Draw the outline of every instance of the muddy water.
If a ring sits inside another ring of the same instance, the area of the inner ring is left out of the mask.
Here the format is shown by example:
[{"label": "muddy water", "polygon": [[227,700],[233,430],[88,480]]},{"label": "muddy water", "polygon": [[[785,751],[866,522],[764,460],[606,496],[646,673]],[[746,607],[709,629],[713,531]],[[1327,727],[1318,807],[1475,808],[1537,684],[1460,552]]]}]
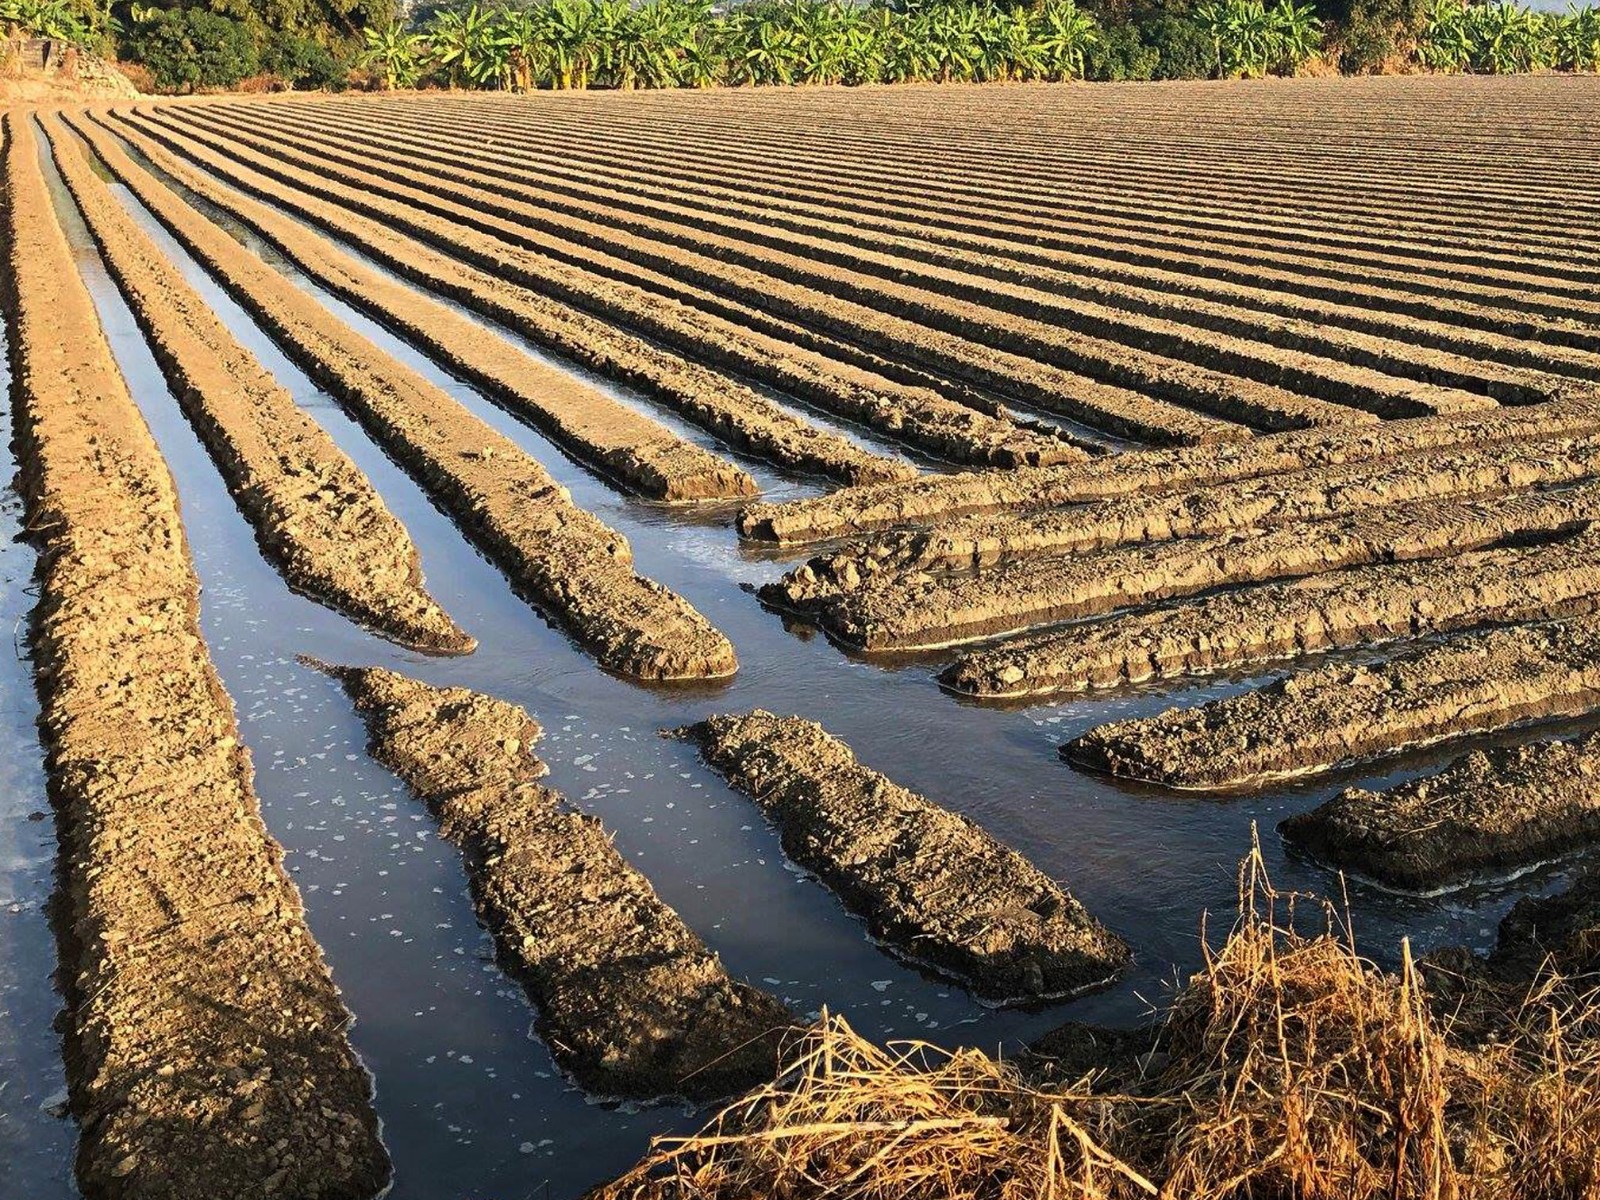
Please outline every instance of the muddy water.
[{"label": "muddy water", "polygon": [[[1246,680],[1221,680],[1014,709],[982,709],[944,697],[931,681],[938,659],[876,665],[853,660],[760,609],[747,589],[779,574],[780,562],[742,553],[724,519],[627,499],[568,460],[544,439],[335,300],[329,305],[537,457],[590,509],[629,536],[641,571],[681,592],[736,642],[743,669],[725,685],[653,691],[606,676],[522,601],[397,467],[162,235],[160,239],[231,327],[355,459],[416,539],[432,593],[481,643],[474,656],[432,660],[383,643],[288,589],[268,566],[172,397],[74,214],[69,229],[119,359],[175,474],[203,589],[202,625],[255,757],[259,795],[356,1022],[351,1037],[377,1079],[377,1105],[396,1164],[395,1198],[571,1196],[635,1158],[653,1133],[688,1127],[695,1118],[675,1108],[628,1112],[587,1101],[564,1083],[530,1030],[532,1011],[498,972],[468,902],[459,861],[414,800],[365,754],[362,729],[334,683],[295,664],[295,654],[390,666],[437,683],[471,686],[525,705],[543,725],[550,784],[613,829],[618,845],[730,966],[810,1014],[827,1004],[873,1037],[910,1036],[991,1048],[1016,1044],[1066,1018],[1131,1022],[1160,1000],[1173,977],[1196,964],[1199,914],[1230,912],[1235,865],[1257,821],[1280,884],[1327,889],[1326,873],[1285,859],[1271,827],[1329,793],[1329,781],[1233,800],[1177,799],[1078,774],[1056,760],[1056,745],[1096,723],[1239,690]],[[753,807],[658,731],[713,712],[755,706],[802,713],[845,735],[867,763],[975,819],[1062,880],[1137,949],[1138,963],[1115,989],[1043,1012],[993,1011],[881,954],[827,894],[789,868]],[[51,825],[27,817],[45,809],[26,663],[5,657],[0,758],[0,1176],[0,1196],[68,1197],[73,1127],[49,1111],[60,1090],[49,984],[53,955],[41,908],[50,888]],[[1552,886],[1560,872],[1439,901],[1417,901],[1351,885],[1357,928],[1366,950],[1383,959],[1407,933],[1419,949],[1459,940],[1482,945],[1517,891]],[[0,551],[0,611],[8,630],[27,609],[32,552],[8,539]],[[1443,760],[1449,753],[1409,759],[1360,778],[1389,781]],[[763,467],[756,476],[776,494],[807,490]],[[17,506],[9,497],[0,518],[14,532]]]}]

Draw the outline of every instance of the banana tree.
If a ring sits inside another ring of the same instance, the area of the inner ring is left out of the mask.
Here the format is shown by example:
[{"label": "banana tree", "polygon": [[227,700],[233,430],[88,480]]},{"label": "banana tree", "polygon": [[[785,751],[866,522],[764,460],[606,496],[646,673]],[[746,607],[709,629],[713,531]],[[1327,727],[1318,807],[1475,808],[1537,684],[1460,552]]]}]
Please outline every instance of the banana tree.
[{"label": "banana tree", "polygon": [[398,21],[382,27],[368,27],[364,33],[364,49],[359,60],[360,65],[375,73],[385,89],[414,87],[421,75],[426,48],[425,39],[420,35],[409,31]]},{"label": "banana tree", "polygon": [[1555,65],[1562,70],[1575,71],[1600,71],[1600,11],[1588,3],[1581,9],[1574,4],[1569,6],[1569,11],[1555,19],[1552,37]]},{"label": "banana tree", "polygon": [[1087,51],[1099,42],[1100,36],[1097,22],[1092,15],[1078,8],[1075,0],[1047,0],[1034,16],[1034,32],[1041,76],[1052,82],[1083,78]]}]

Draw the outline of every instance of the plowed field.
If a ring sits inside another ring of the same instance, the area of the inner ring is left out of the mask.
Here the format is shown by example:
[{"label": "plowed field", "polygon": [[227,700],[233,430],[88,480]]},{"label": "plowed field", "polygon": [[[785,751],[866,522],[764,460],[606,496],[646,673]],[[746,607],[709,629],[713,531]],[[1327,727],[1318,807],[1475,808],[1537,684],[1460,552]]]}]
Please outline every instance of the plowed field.
[{"label": "plowed field", "polygon": [[0,1183],[36,1197],[580,1195],[711,1102],[768,1078],[785,1030],[828,1007],[870,1036],[1019,1049],[1069,1018],[1127,1026],[1199,957],[1199,914],[1226,909],[1254,826],[1280,885],[1348,893],[1367,949],[1481,946],[1516,898],[1553,891],[1600,840],[1593,799],[1600,654],[1600,79],[1518,77],[1202,85],[811,88],[612,94],[211,97],[3,113],[0,229],[10,453],[0,609],[18,624],[0,786]]}]

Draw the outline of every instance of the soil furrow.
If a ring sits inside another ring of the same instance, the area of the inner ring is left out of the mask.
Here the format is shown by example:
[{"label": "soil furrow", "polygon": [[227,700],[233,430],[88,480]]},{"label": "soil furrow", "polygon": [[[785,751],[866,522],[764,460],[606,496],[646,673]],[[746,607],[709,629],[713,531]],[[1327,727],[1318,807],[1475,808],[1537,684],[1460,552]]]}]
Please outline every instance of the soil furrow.
[{"label": "soil furrow", "polygon": [[[924,120],[909,128],[889,129],[848,101],[842,109],[822,115],[777,114],[755,126],[722,112],[695,123],[699,135],[754,146],[769,160],[788,161],[803,153],[833,162],[864,153],[909,174],[917,171],[1026,208],[1042,200],[1051,206],[1091,210],[1123,203],[1148,218],[1175,227],[1240,225],[1283,239],[1309,227],[1313,241],[1344,250],[1368,249],[1423,256],[1438,249],[1445,263],[1492,268],[1501,263],[1518,270],[1534,264],[1557,280],[1594,283],[1595,265],[1579,257],[1562,260],[1560,222],[1533,211],[1532,223],[1461,221],[1461,208],[1431,198],[1410,201],[1406,210],[1434,223],[1396,226],[1394,204],[1372,204],[1366,192],[1346,193],[1330,203],[1333,185],[1321,186],[1320,202],[1306,207],[1286,195],[1279,172],[1253,174],[1245,185],[1204,179],[1202,168],[1173,173],[1171,153],[1189,146],[1168,129],[1157,135],[1163,144],[1153,157],[1119,138],[1102,153],[1076,154],[1084,145],[1070,125],[1042,146],[1005,129],[1003,147],[995,139],[996,133]],[[1592,252],[1594,236],[1580,235],[1575,246]]]},{"label": "soil furrow", "polygon": [[1600,487],[1590,485],[1567,491],[1479,500],[1445,500],[1417,506],[1390,506],[1348,517],[1109,550],[1076,558],[1022,559],[973,575],[939,576],[917,570],[872,577],[848,591],[813,588],[803,575],[761,589],[762,600],[775,607],[803,613],[844,646],[868,652],[934,649],[1230,586],[1318,574],[1364,564],[1448,556],[1515,537],[1547,537],[1600,518]]},{"label": "soil furrow", "polygon": [[15,110],[5,117],[5,295],[12,336],[13,395],[28,521],[40,544],[40,595],[32,637],[50,786],[62,841],[58,920],[70,1104],[81,1125],[76,1175],[87,1196],[189,1200],[260,1193],[356,1200],[377,1194],[390,1174],[371,1101],[371,1083],[343,1032],[350,1019],[310,931],[278,846],[261,823],[249,756],[199,630],[199,597],[171,475],[117,368],[48,197],[29,117]]},{"label": "soil furrow", "polygon": [[[664,295],[635,284],[637,273],[623,263],[615,273],[597,275],[574,261],[550,257],[559,240],[537,234],[537,225],[493,215],[479,201],[469,205],[447,197],[461,192],[436,181],[437,194],[427,188],[376,182],[368,170],[344,167],[250,135],[223,137],[199,130],[191,120],[169,125],[174,110],[141,111],[146,127],[162,127],[221,151],[290,186],[364,214],[374,213],[418,238],[490,272],[612,320],[704,362],[738,372],[828,410],[955,461],[1001,465],[1069,461],[1082,457],[1084,452],[1054,434],[1030,430],[950,400],[929,389],[914,388],[681,304],[663,303]],[[663,275],[657,283],[668,294],[680,285]],[[858,333],[847,321],[839,323],[845,334]]]},{"label": "soil furrow", "polygon": [[[915,269],[890,256],[848,252],[833,239],[782,235],[759,223],[744,222],[728,237],[656,217],[628,216],[615,206],[534,189],[531,203],[481,188],[477,174],[447,165],[428,172],[411,168],[411,159],[370,151],[293,126],[280,136],[326,160],[432,196],[450,197],[450,214],[462,218],[455,197],[471,198],[473,211],[494,214],[475,225],[535,249],[563,253],[577,265],[606,264],[614,258],[813,327],[848,336],[852,326],[827,310],[832,299],[887,313],[958,338],[1042,361],[1101,380],[1274,430],[1355,420],[1338,402],[1397,417],[1484,406],[1487,398],[1287,351],[1211,336],[1174,323],[1127,321],[1099,305],[1059,305],[1051,296],[933,268]],[[247,141],[253,137],[248,119],[210,112],[215,123]]]},{"label": "soil furrow", "polygon": [[[898,257],[953,268],[1045,290],[1057,297],[1076,296],[1131,312],[1172,319],[1212,331],[1336,357],[1342,353],[1372,369],[1505,397],[1545,396],[1559,383],[1546,377],[1553,371],[1600,380],[1600,355],[1554,346],[1532,347],[1520,340],[1402,315],[1386,315],[1363,308],[1294,298],[1260,288],[1205,282],[1173,270],[1153,268],[1137,273],[1084,255],[1028,256],[1028,248],[990,238],[939,236],[922,226],[886,218],[839,219],[838,210],[826,204],[756,202],[744,191],[702,183],[692,192],[660,183],[658,174],[637,169],[638,154],[630,155],[631,170],[604,159],[585,161],[594,148],[585,137],[564,142],[545,131],[504,140],[548,156],[537,161],[525,153],[511,167],[504,158],[462,149],[446,154],[436,139],[450,127],[442,117],[421,127],[377,119],[369,112],[330,120],[326,104],[294,108],[347,140],[366,146],[402,146],[413,160],[470,163],[477,174],[495,180],[497,189],[519,197],[532,170],[544,186],[572,196],[591,196],[595,191],[668,203],[714,218],[724,213],[797,233],[813,233],[870,250],[892,246]],[[686,181],[687,171],[677,170],[673,182]],[[1262,321],[1263,311],[1284,319]]]},{"label": "soil furrow", "polygon": [[911,571],[976,570],[1023,558],[1076,554],[1133,544],[1226,534],[1441,498],[1483,498],[1600,476],[1600,437],[1573,439],[1544,439],[1493,446],[1417,453],[1395,462],[1348,463],[1152,496],[1137,496],[1013,515],[973,516],[921,529],[880,534],[833,553],[816,556],[784,580],[785,602],[795,607],[878,578]]},{"label": "soil furrow", "polygon": [[1162,610],[1133,613],[1076,625],[1057,633],[1003,643],[965,655],[941,674],[940,682],[948,691],[986,698],[1012,698],[1066,692],[1231,669],[1328,650],[1499,624],[1513,624],[1590,612],[1600,607],[1600,536],[1585,532],[1574,539],[1536,547],[1514,547],[1397,566],[1359,567],[1282,584],[1223,593]]},{"label": "soil furrow", "polygon": [[[554,212],[765,271],[781,267],[783,278],[815,288],[818,263],[918,288],[947,299],[970,302],[1033,321],[1078,333],[1216,369],[1389,416],[1412,416],[1445,409],[1484,406],[1478,393],[1515,402],[1540,402],[1560,391],[1562,379],[1433,354],[1368,335],[1332,334],[1316,324],[1262,321],[1260,314],[1195,306],[1173,313],[1157,294],[1145,290],[1142,314],[1117,306],[1118,297],[1077,285],[1058,273],[1042,277],[997,260],[986,264],[964,255],[957,261],[901,237],[853,241],[844,227],[823,221],[814,228],[777,225],[765,212],[749,218],[721,207],[644,197],[597,180],[563,186],[526,170],[483,169],[470,154],[449,155],[385,129],[381,138],[346,128],[317,113],[289,125],[299,139],[342,150],[357,148],[366,160],[402,166],[422,163],[440,176]],[[1086,359],[1075,357],[1058,365],[1089,370]],[[811,264],[804,275],[795,268],[796,260]]]},{"label": "soil furrow", "polygon": [[766,169],[800,174],[803,164],[848,167],[867,183],[897,187],[916,197],[994,209],[1001,215],[1036,214],[1039,220],[1114,220],[1165,236],[1216,238],[1268,252],[1312,245],[1320,258],[1353,266],[1369,263],[1469,284],[1485,278],[1503,287],[1528,289],[1590,305],[1595,268],[1577,265],[1555,245],[1520,245],[1495,253],[1464,244],[1465,236],[1416,233],[1401,238],[1386,230],[1347,228],[1338,209],[1320,212],[1315,220],[1263,211],[1259,192],[1243,211],[1210,210],[1205,195],[1162,199],[1110,189],[1104,194],[1071,197],[1081,181],[1076,167],[1063,176],[1059,158],[1036,166],[1025,180],[1006,182],[1004,164],[994,162],[984,174],[974,174],[974,158],[963,157],[958,164],[924,162],[907,146],[886,146],[874,153],[875,129],[841,131],[834,116],[828,126],[781,139],[765,134],[752,140],[749,122],[730,117],[705,122],[687,139],[679,128],[679,140],[696,151],[707,141],[721,150],[730,147],[765,164]]},{"label": "soil furrow", "polygon": [[304,245],[300,258],[318,261],[317,279],[339,278],[338,294],[362,296],[365,306],[461,376],[534,421],[576,454],[640,493],[666,500],[722,499],[757,494],[757,485],[746,473],[555,368],[542,363],[434,301],[392,283],[318,239],[305,236],[305,243],[317,242],[321,257]]},{"label": "soil furrow", "polygon": [[[266,197],[371,256],[404,277],[519,332],[541,346],[642,391],[728,442],[787,468],[856,483],[909,479],[918,473],[910,464],[874,454],[792,415],[749,388],[568,307],[427,248],[371,220],[302,195],[289,194],[246,167],[235,166],[236,185],[251,196]],[[197,172],[132,126],[118,122],[114,130],[169,175],[259,233],[316,280],[348,301],[388,321],[388,312],[374,310],[369,297],[386,295],[389,284],[346,254],[264,205],[222,186],[215,177]],[[627,437],[599,439],[588,424],[552,409],[552,419],[599,454],[628,455],[638,443]],[[192,160],[209,167],[215,155],[191,146]],[[549,432],[565,437],[553,422]]]},{"label": "soil furrow", "polygon": [[[1287,207],[1279,188],[1285,178],[1280,168],[1263,179],[1250,146],[1234,131],[1210,146],[1221,153],[1214,156],[1196,147],[1194,139],[1184,138],[1185,151],[1196,149],[1199,159],[1185,161],[1186,173],[1176,176],[1170,171],[1173,132],[1167,128],[1143,137],[1121,130],[1109,150],[1103,138],[1096,141],[1072,140],[1072,131],[1061,130],[1049,143],[1049,165],[1058,166],[1063,152],[1088,151],[1083,166],[1100,165],[1102,154],[1116,154],[1115,165],[1141,181],[1148,176],[1153,154],[1158,184],[1201,191],[1208,203],[1218,197],[1210,181],[1220,179],[1224,186],[1234,186],[1235,180],[1215,174],[1215,168],[1247,174],[1254,189],[1248,197],[1252,212],[1263,203],[1293,215],[1323,216],[1331,209],[1342,216],[1362,212],[1375,214],[1391,229],[1419,220],[1468,236],[1516,231],[1520,221],[1537,239],[1561,228],[1554,222],[1529,213],[1529,205],[1541,194],[1555,201],[1567,200],[1571,193],[1519,181],[1497,187],[1493,195],[1455,196],[1441,202],[1437,178],[1398,188],[1387,186],[1401,179],[1399,172],[1385,171],[1383,184],[1372,181],[1372,161],[1361,161],[1361,192],[1340,193],[1337,205],[1328,205],[1330,191],[1346,181],[1330,161],[1337,148],[1329,146],[1328,175],[1317,175],[1314,207]],[[1393,196],[1407,207],[1398,213],[1393,202],[1366,203],[1376,196]],[[472,127],[482,128],[491,109],[473,114]],[[407,119],[425,119],[431,114],[413,105]],[[1576,213],[1594,208],[1579,200],[1572,207]],[[629,131],[636,139],[647,131],[636,123]],[[1299,165],[1294,151],[1278,162]],[[1074,174],[1075,182],[1083,183],[1087,172]],[[342,105],[340,113],[364,110]],[[1478,217],[1488,217],[1493,224],[1486,227]],[[1011,144],[1016,145],[1015,130],[1009,130]],[[367,105],[365,116],[377,105]],[[391,112],[406,112],[397,105]]]},{"label": "soil furrow", "polygon": [[1073,896],[1023,858],[964,818],[896,784],[857,761],[848,747],[812,721],[756,710],[744,715],[716,716],[680,731],[733,786],[750,795],[777,829],[788,857],[814,874],[896,955],[956,979],[977,994],[997,1002],[1023,1002],[1078,992],[1108,982],[1130,958],[1126,945],[1097,922]]},{"label": "soil furrow", "polygon": [[1580,437],[1600,430],[1600,396],[1590,394],[1542,406],[1386,423],[1378,427],[1304,431],[1266,436],[1243,443],[1108,455],[1080,465],[1001,472],[965,472],[902,483],[841,489],[825,496],[775,504],[748,505],[739,516],[739,533],[747,539],[791,545],[808,544],[895,526],[924,524],[978,514],[1076,504],[1147,494],[1151,495],[1344,464],[1366,463],[1452,447],[1487,447],[1528,440]]},{"label": "soil furrow", "polygon": [[79,147],[70,143],[53,113],[44,122],[60,173],[176,396],[254,530],[264,553],[297,589],[336,607],[385,637],[425,650],[452,653],[472,651],[476,641],[459,629],[422,587],[419,555],[403,525],[391,515],[365,476],[246,349],[242,347],[93,174]]},{"label": "soil furrow", "polygon": [[[683,160],[681,132],[646,144],[663,155],[659,168],[689,185],[707,177],[755,198],[798,197],[818,203],[834,222],[872,223],[888,212],[911,226],[917,236],[940,240],[971,235],[991,241],[1004,237],[1007,254],[1051,265],[1078,262],[1083,255],[1144,270],[1180,269],[1200,279],[1221,279],[1250,288],[1264,285],[1337,302],[1350,299],[1359,305],[1596,351],[1600,346],[1600,331],[1571,324],[1574,318],[1600,323],[1600,307],[1573,309],[1569,303],[1543,298],[1521,286],[1488,287],[1480,278],[1469,281],[1428,280],[1407,267],[1380,268],[1370,263],[1346,265],[1283,245],[1273,249],[1202,238],[1193,234],[1167,235],[1109,217],[1051,220],[1035,208],[1022,215],[1000,211],[985,213],[971,201],[940,205],[927,191],[890,178],[876,187],[863,183],[861,166],[831,172],[824,164],[809,160],[804,174],[781,170],[759,159],[735,159],[722,168],[721,144],[697,146],[694,162]],[[641,155],[637,137],[608,141],[605,127],[587,123],[571,131],[577,141],[568,155],[573,161],[635,159]],[[527,135],[527,116],[511,124],[495,124],[491,131],[497,141]],[[552,113],[541,113],[534,128],[541,133],[551,125]],[[541,137],[529,152],[546,147]]]},{"label": "soil furrow", "polygon": [[737,665],[732,644],[682,598],[634,572],[626,540],[579,507],[537,462],[438,388],[344,325],[301,289],[195,211],[91,126],[79,125],[102,162],[219,281],[305,371],[352,411],[484,548],[505,565],[511,577],[551,619],[565,627],[606,668],[634,678],[661,680],[716,678],[732,674]]},{"label": "soil furrow", "polygon": [[538,1029],[558,1063],[588,1092],[615,1098],[713,1100],[767,1081],[775,1070],[779,1038],[797,1019],[772,995],[729,977],[717,957],[622,856],[599,821],[572,810],[563,796],[534,782],[547,771],[530,749],[542,732],[522,707],[465,689],[434,687],[381,668],[334,667],[312,662],[339,681],[367,724],[372,755],[396,773],[423,802],[464,857],[479,917],[495,939],[499,959],[539,1009]]},{"label": "soil furrow", "polygon": [[1541,719],[1579,715],[1600,707],[1600,616],[1592,615],[1555,623],[1469,633],[1372,665],[1331,664],[1293,674],[1257,690],[1190,709],[1171,709],[1155,717],[1105,724],[1064,745],[1061,755],[1075,765],[1182,790],[1220,790],[1250,787],[1278,778],[1322,772],[1385,755]]},{"label": "soil furrow", "polygon": [[1502,878],[1593,845],[1600,837],[1600,787],[1600,732],[1572,741],[1549,741],[1470,752],[1440,771],[1382,791],[1349,788],[1312,811],[1285,820],[1278,826],[1286,841],[1324,863],[1404,891],[1434,893],[1488,878]]}]

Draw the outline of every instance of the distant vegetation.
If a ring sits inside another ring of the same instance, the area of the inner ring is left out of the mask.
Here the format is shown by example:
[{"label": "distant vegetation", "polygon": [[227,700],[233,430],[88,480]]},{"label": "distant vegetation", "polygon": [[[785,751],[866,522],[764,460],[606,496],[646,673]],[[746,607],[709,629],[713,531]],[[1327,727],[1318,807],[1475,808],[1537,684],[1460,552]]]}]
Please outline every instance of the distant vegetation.
[{"label": "distant vegetation", "polygon": [[715,7],[711,0],[524,0],[425,3],[402,20],[392,0],[213,0],[148,6],[126,0],[0,0],[0,24],[13,35],[59,38],[141,64],[151,85],[170,92],[245,87],[441,86],[506,90],[880,83],[1250,78],[1307,73],[1595,71],[1600,68],[1600,12],[1592,4],[1560,14],[1538,12],[1516,3],[1467,4],[1456,0],[1323,0],[1036,0],[1016,5],[990,0],[878,0],[858,5],[832,0],[751,0]]}]

